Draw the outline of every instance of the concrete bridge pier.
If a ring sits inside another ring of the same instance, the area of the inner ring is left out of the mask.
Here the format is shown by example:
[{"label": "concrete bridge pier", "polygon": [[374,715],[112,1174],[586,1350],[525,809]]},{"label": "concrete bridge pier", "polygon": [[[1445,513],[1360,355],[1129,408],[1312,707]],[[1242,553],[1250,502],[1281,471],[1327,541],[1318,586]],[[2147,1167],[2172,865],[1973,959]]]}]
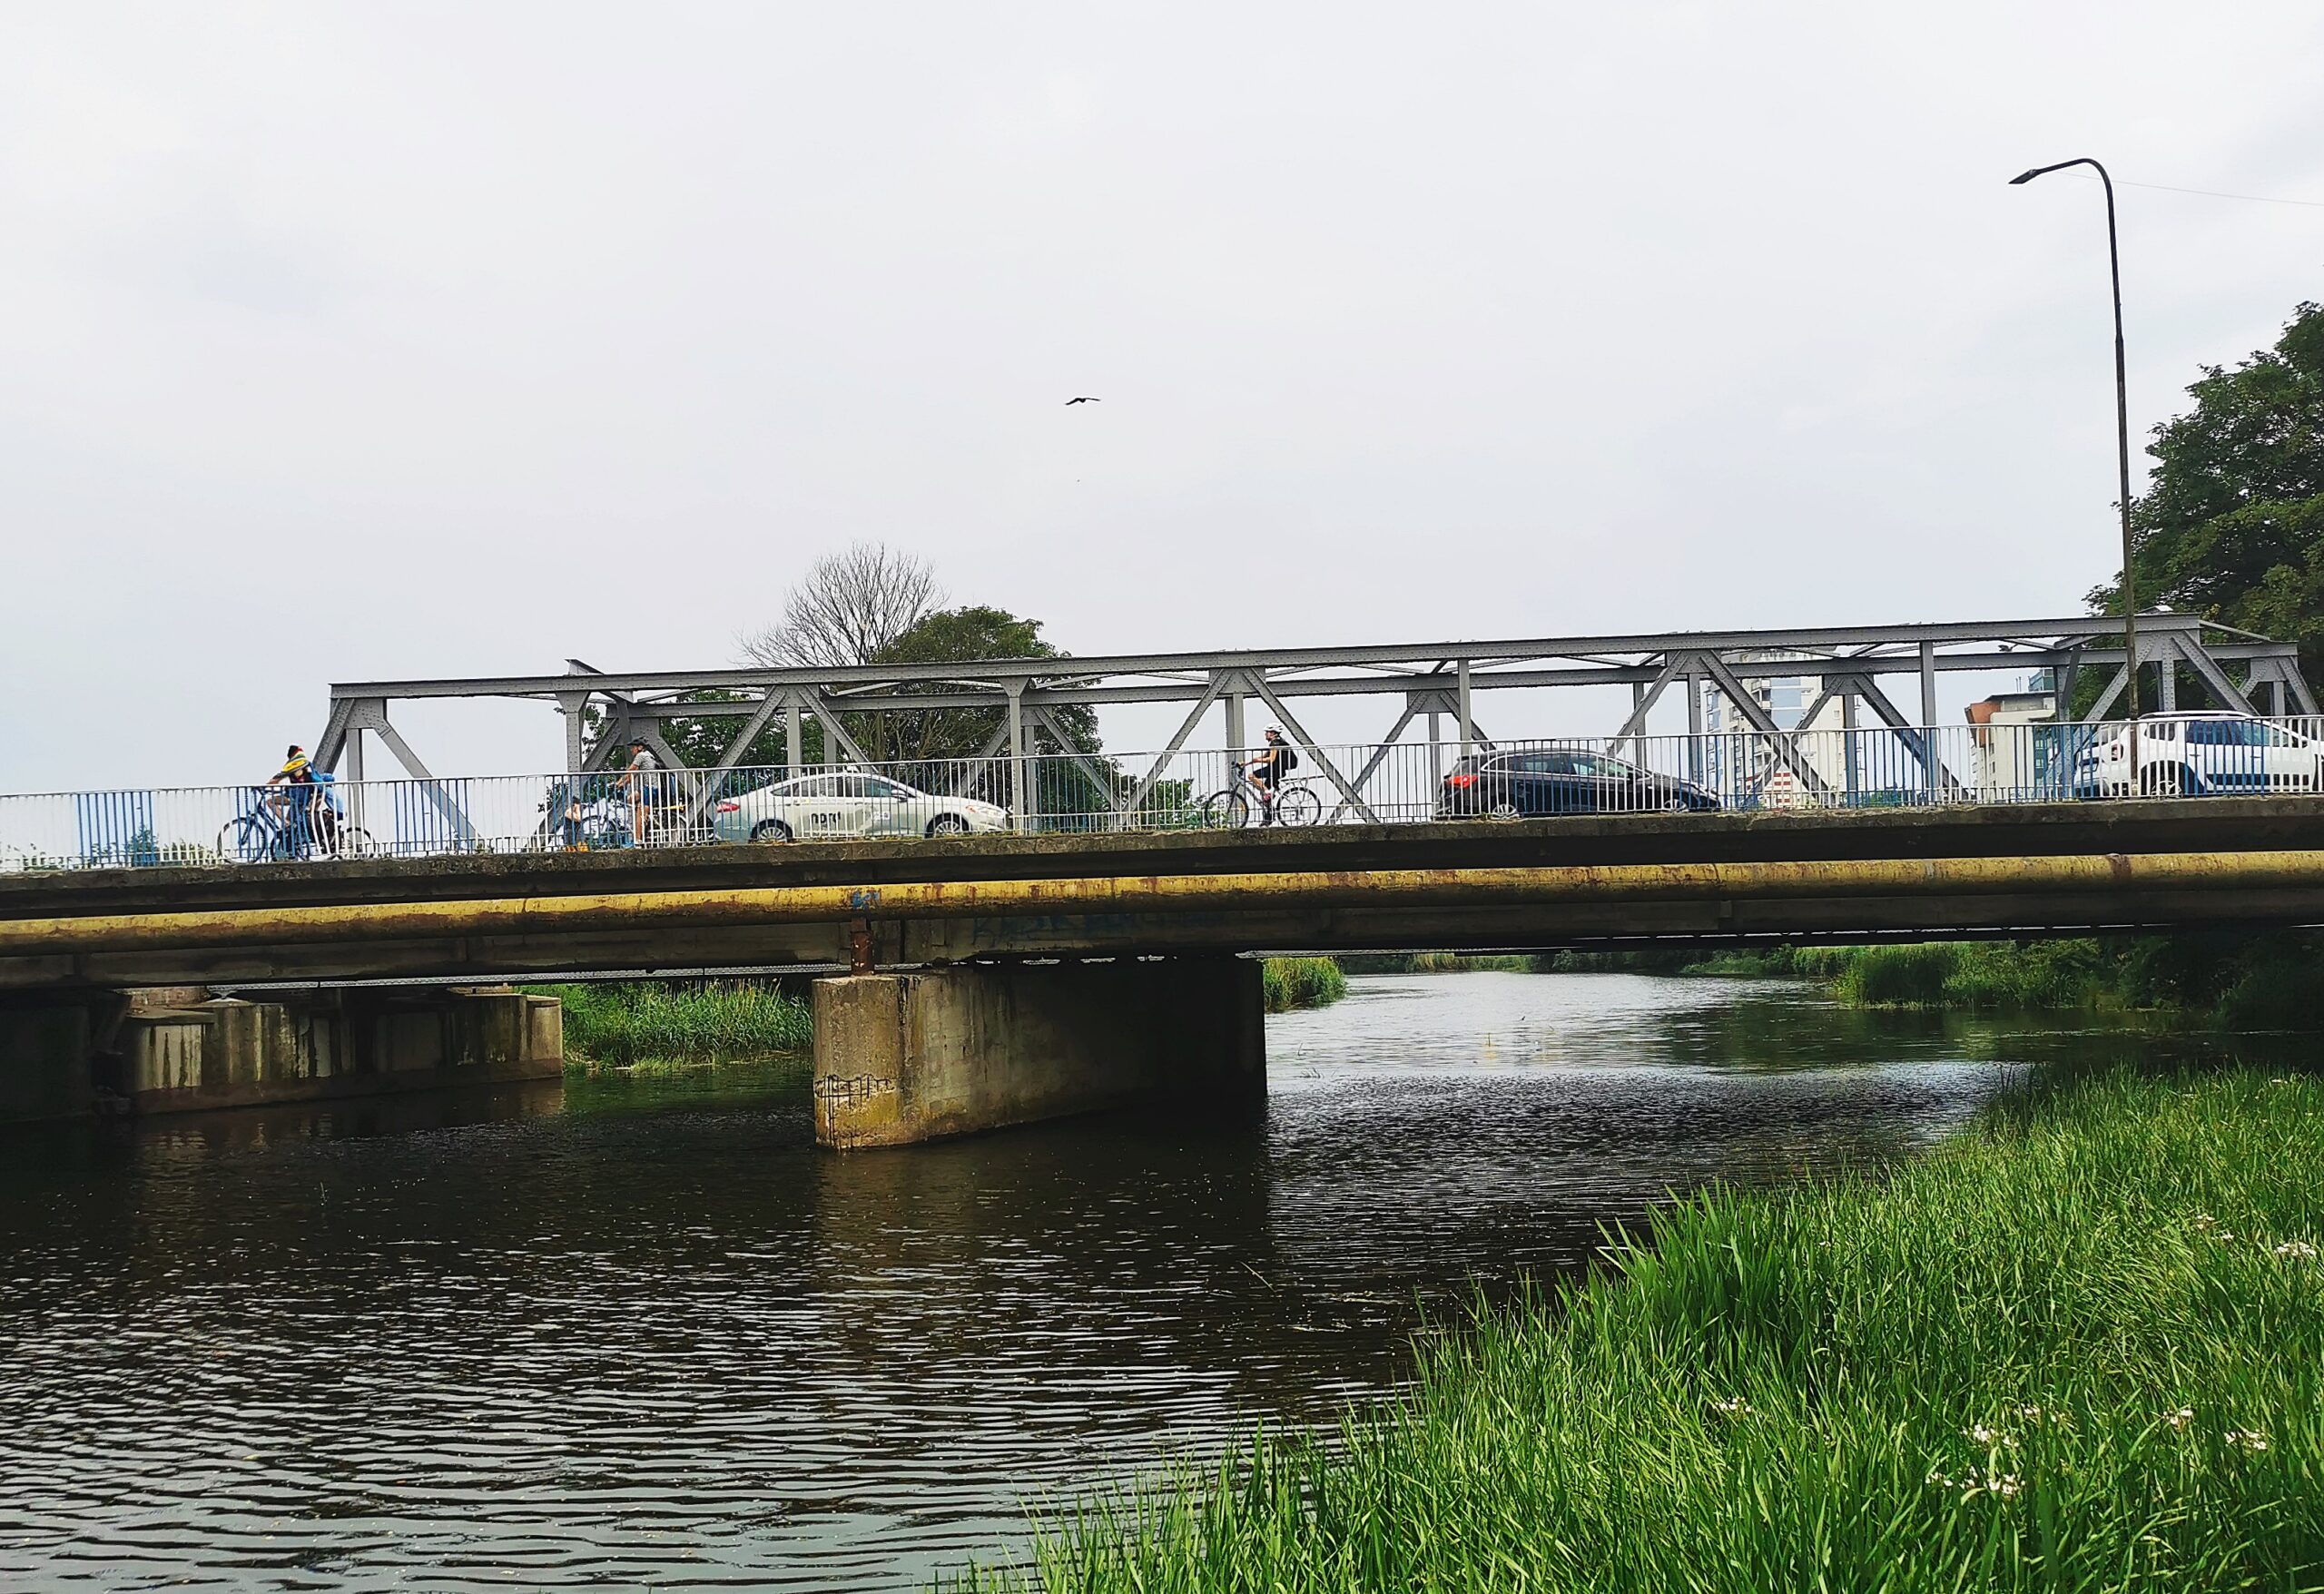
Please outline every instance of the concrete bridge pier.
[{"label": "concrete bridge pier", "polygon": [[1224,1113],[1246,1111],[1265,1097],[1264,1010],[1260,965],[1251,959],[1210,956],[1099,959],[955,965],[907,973],[862,973],[819,980],[814,989],[814,1106],[818,1143],[842,1149],[897,1146],[1120,1106],[1167,1100]]}]

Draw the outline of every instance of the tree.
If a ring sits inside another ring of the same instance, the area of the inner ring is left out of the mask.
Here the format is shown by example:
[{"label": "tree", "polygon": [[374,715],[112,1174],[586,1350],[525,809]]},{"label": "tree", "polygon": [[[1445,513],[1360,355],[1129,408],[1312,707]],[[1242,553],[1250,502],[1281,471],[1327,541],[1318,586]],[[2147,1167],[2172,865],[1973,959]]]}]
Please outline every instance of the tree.
[{"label": "tree", "polygon": [[[2158,462],[2149,491],[2132,505],[2133,559],[2142,606],[2162,605],[2299,644],[2301,667],[2311,686],[2324,685],[2324,305],[2302,303],[2273,349],[2256,352],[2231,371],[2211,366],[2190,389],[2194,409],[2156,428],[2148,453]],[[2089,595],[2100,610],[2120,610],[2120,577]]]},{"label": "tree", "polygon": [[769,667],[842,667],[872,663],[943,602],[944,595],[926,561],[880,544],[858,542],[841,553],[818,557],[787,595],[781,623],[742,642],[750,660]]},{"label": "tree", "polygon": [[[772,667],[964,664],[1000,658],[1063,659],[1068,656],[1040,636],[1041,624],[986,605],[934,609],[941,595],[928,566],[875,545],[860,546],[817,562],[786,600],[784,621],[744,644],[753,660]],[[971,769],[952,761],[972,759],[996,740],[1005,724],[1005,710],[995,708],[845,713],[842,727],[869,757],[908,783],[1006,798],[1007,774],[1001,764]],[[747,722],[740,715],[714,714],[665,723],[663,733],[685,765],[712,766]],[[1057,729],[1072,751],[1094,755],[1101,746],[1095,711],[1084,705],[1052,710]],[[746,769],[781,768],[786,759],[783,722],[776,718],[760,730],[737,761]],[[1085,770],[1049,776],[1059,789],[1050,806],[1091,812],[1099,787]],[[827,752],[822,726],[811,721],[803,729],[802,756],[808,766],[842,761],[836,745]],[[696,695],[705,705],[740,701],[736,692],[706,691]],[[900,630],[872,645],[904,614],[912,616]],[[1098,767],[1112,782],[1117,772],[1102,762]]]},{"label": "tree", "polygon": [[[881,544],[859,542],[841,552],[818,557],[786,595],[782,621],[740,641],[746,661],[772,668],[832,668],[871,664],[944,599],[932,569],[925,561]],[[714,766],[747,722],[742,716],[713,715],[698,719],[668,721],[662,729],[672,750],[689,767]],[[787,761],[786,728],[779,716],[762,728],[736,760],[745,769],[781,768]],[[810,766],[838,761],[838,749],[826,750],[822,726],[812,720],[802,729],[802,759]],[[744,694],[714,689],[691,695],[705,704],[742,701]],[[852,736],[863,716],[851,716],[846,726]],[[866,752],[880,756],[877,749],[864,743]]]},{"label": "tree", "polygon": [[[1059,659],[1068,656],[1040,637],[1041,624],[991,606],[970,605],[928,614],[881,651],[875,662],[898,664],[951,664],[993,659]],[[913,711],[862,718],[866,723],[860,733],[850,715],[849,731],[875,757],[925,761],[974,757],[1000,734],[1005,723],[1005,711],[996,708]],[[1100,743],[1095,711],[1086,706],[1066,706],[1051,713],[1070,750],[1095,753]]]}]

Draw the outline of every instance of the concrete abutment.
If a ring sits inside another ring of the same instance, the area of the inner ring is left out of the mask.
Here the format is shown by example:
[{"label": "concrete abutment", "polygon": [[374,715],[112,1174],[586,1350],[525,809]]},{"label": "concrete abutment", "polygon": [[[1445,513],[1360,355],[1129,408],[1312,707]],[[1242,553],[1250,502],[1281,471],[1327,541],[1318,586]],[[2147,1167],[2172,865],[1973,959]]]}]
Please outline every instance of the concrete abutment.
[{"label": "concrete abutment", "polygon": [[449,989],[340,989],[260,1001],[214,997],[200,989],[152,989],[106,995],[99,1000],[0,1008],[0,1121],[70,1117],[105,1107],[147,1115],[555,1077],[563,1068],[562,1009],[556,999],[500,987]]},{"label": "concrete abutment", "polygon": [[819,1143],[842,1149],[899,1146],[1141,1102],[1174,1101],[1204,1110],[1246,1112],[1265,1092],[1264,1008],[1259,963],[1226,956],[956,965],[910,973],[850,975],[819,980],[814,989],[814,1111]]}]

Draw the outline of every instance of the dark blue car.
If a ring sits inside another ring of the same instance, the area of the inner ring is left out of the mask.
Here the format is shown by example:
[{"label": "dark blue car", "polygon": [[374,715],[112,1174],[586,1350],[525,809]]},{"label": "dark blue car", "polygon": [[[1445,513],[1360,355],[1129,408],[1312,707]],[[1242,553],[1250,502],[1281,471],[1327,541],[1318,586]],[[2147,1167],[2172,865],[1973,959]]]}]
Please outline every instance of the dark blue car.
[{"label": "dark blue car", "polygon": [[1482,816],[1509,819],[1561,814],[1630,812],[1702,812],[1720,807],[1717,795],[1686,780],[1645,770],[1611,755],[1579,749],[1526,747],[1462,758],[1443,779],[1436,809],[1440,817]]}]

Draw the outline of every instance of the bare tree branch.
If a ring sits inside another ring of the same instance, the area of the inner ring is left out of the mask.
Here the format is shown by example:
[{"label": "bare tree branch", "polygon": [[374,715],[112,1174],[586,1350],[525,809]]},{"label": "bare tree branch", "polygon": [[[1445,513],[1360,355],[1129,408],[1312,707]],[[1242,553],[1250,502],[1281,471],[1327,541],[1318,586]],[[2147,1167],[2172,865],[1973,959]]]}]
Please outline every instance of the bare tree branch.
[{"label": "bare tree branch", "polygon": [[875,543],[856,543],[842,552],[818,558],[788,594],[781,623],[741,641],[749,660],[769,667],[828,667],[872,663],[903,634],[945,600],[931,566],[918,556]]}]

